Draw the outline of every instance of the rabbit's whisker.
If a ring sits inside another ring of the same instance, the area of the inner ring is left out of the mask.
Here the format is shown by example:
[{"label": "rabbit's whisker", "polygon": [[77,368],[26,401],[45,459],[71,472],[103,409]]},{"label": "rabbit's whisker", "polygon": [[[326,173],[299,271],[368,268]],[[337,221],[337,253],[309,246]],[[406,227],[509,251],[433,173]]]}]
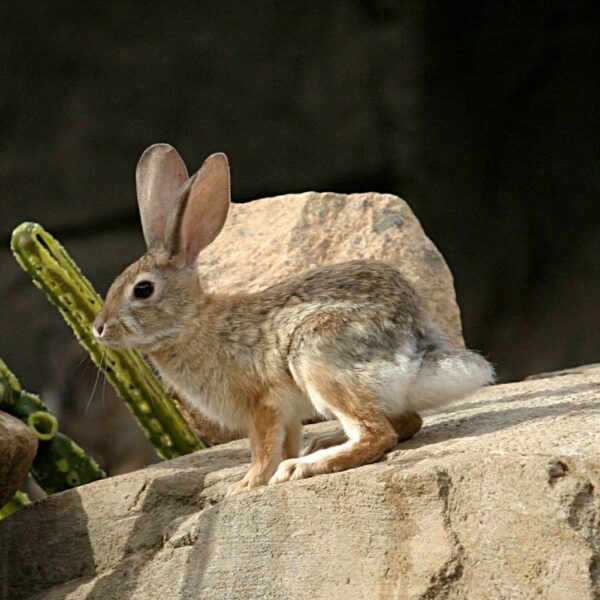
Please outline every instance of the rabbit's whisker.
[{"label": "rabbit's whisker", "polygon": [[[103,378],[102,391],[102,404],[104,416],[107,416],[106,405],[105,398],[106,400],[106,377],[104,374]],[[103,354],[105,358],[107,355],[107,349],[106,348]]]},{"label": "rabbit's whisker", "polygon": [[103,361],[106,354],[107,349],[103,348],[100,360],[100,364],[97,370],[95,379],[94,384],[85,408],[84,413],[87,413],[93,397],[94,396],[99,379]]},{"label": "rabbit's whisker", "polygon": [[[77,371],[82,365],[89,357],[86,353],[74,366],[72,370],[73,370],[73,373],[76,373]],[[86,363],[84,368],[84,372],[88,365],[88,363]]]}]

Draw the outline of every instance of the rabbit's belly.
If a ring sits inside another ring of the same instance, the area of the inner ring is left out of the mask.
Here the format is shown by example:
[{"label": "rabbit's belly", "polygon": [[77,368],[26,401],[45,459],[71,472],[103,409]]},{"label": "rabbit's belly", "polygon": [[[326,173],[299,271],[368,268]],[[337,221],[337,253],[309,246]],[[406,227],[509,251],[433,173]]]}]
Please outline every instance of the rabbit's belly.
[{"label": "rabbit's belly", "polygon": [[[248,430],[252,407],[247,397],[237,397],[232,393],[221,394],[201,395],[196,393],[184,394],[194,406],[207,417],[226,428],[242,431]],[[295,420],[303,420],[313,418],[318,414],[308,396],[295,386],[275,386],[268,391],[268,403],[273,404],[279,407],[286,421]]]},{"label": "rabbit's belly", "polygon": [[219,393],[205,394],[192,393],[185,394],[195,407],[207,417],[227,429],[231,429],[241,431],[246,431],[248,427],[250,412],[250,406],[247,398],[235,397],[230,394]]},{"label": "rabbit's belly", "polygon": [[295,386],[287,386],[275,395],[275,398],[281,402],[282,411],[289,420],[304,420],[311,419],[318,416],[319,412],[314,404],[307,395]]},{"label": "rabbit's belly", "polygon": [[191,368],[187,363],[184,370],[178,364],[175,369],[171,363],[154,361],[162,377],[192,409],[198,411],[211,420],[228,429],[243,431],[247,430],[251,408],[251,393],[243,394],[239,388],[237,390],[227,383],[218,380],[219,371],[215,368],[211,371]]}]

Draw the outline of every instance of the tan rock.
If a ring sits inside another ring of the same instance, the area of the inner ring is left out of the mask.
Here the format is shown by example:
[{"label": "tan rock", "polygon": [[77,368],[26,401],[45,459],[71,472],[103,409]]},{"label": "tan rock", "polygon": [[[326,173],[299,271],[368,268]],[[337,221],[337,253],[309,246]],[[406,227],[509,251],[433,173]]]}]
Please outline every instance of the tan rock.
[{"label": "tan rock", "polygon": [[[245,442],[236,442],[52,496],[0,523],[0,564],[11,566],[3,572],[5,596],[15,600],[32,596],[47,599],[111,598],[117,600],[190,599],[388,599],[540,599],[585,600],[600,597],[600,500],[600,420],[598,416],[599,372],[592,370],[562,376],[491,387],[426,419],[423,430],[413,439],[401,444],[380,463],[336,474],[270,487],[224,499],[225,489],[247,469],[249,454]],[[336,427],[332,422],[309,426],[308,432]]]},{"label": "tan rock", "polygon": [[593,364],[589,364],[578,367],[570,368],[554,371],[536,374],[528,376],[525,380],[530,380],[557,377],[561,377],[565,375],[580,374],[585,372],[589,374],[600,374],[600,363],[595,363]]},{"label": "tan rock", "polygon": [[37,450],[37,439],[28,426],[18,419],[0,410],[0,507],[10,500],[26,479]]}]

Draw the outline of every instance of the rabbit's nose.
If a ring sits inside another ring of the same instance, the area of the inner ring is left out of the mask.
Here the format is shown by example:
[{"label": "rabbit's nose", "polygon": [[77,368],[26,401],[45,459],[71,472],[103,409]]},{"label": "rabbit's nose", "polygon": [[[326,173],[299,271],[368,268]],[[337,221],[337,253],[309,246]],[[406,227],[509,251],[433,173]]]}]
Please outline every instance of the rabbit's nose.
[{"label": "rabbit's nose", "polygon": [[105,323],[101,321],[100,322],[96,321],[93,325],[92,330],[95,338],[97,339],[101,339],[103,334],[105,331]]}]

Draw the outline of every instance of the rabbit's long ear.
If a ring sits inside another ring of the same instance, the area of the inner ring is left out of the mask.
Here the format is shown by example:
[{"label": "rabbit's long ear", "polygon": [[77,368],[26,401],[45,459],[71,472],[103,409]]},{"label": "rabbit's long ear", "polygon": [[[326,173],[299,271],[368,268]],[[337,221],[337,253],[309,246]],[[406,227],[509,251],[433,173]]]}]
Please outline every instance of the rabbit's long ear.
[{"label": "rabbit's long ear", "polygon": [[182,190],[178,199],[178,206],[171,214],[168,221],[166,236],[173,243],[170,247],[171,254],[178,257],[180,264],[187,266],[193,265],[200,251],[211,243],[221,231],[226,221],[230,203],[230,177],[227,156],[222,153],[215,153],[207,158],[200,169],[188,182]]},{"label": "rabbit's long ear", "polygon": [[156,251],[167,250],[166,224],[175,207],[178,194],[188,179],[187,169],[183,161],[175,149],[167,144],[154,144],[146,149],[139,160],[136,170],[136,186],[138,202],[144,237],[149,251]]}]

